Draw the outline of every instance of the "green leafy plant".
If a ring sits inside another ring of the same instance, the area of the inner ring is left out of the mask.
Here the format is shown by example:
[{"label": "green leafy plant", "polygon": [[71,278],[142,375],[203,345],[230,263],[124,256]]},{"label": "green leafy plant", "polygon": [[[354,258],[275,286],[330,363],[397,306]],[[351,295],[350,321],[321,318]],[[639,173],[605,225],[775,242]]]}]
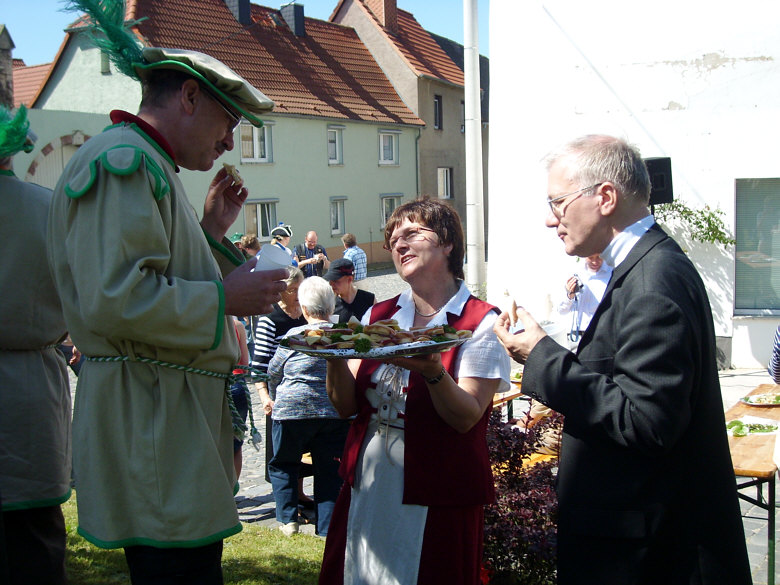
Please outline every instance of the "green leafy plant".
[{"label": "green leafy plant", "polygon": [[688,232],[691,238],[699,242],[719,244],[725,247],[736,244],[735,239],[730,236],[723,220],[724,212],[718,208],[712,208],[708,205],[694,209],[681,200],[677,200],[673,202],[654,206],[654,214],[657,221],[669,225],[677,225]]},{"label": "green leafy plant", "polygon": [[557,459],[528,465],[530,458],[540,447],[545,429],[562,427],[562,416],[555,414],[522,433],[512,425],[503,423],[497,410],[491,415],[487,437],[496,488],[496,502],[485,508],[484,566],[482,582],[491,585],[554,585],[556,580],[557,538],[557,498],[554,487],[554,469],[557,465]]}]

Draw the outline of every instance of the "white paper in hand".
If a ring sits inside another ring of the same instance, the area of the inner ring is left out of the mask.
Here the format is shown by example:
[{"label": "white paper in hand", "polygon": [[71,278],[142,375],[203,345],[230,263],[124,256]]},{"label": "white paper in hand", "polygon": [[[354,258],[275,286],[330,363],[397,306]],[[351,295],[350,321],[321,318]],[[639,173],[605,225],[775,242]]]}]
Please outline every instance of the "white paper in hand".
[{"label": "white paper in hand", "polygon": [[265,244],[256,256],[257,262],[254,271],[260,271],[271,270],[285,267],[291,265],[291,259],[288,253],[277,246],[273,244]]}]

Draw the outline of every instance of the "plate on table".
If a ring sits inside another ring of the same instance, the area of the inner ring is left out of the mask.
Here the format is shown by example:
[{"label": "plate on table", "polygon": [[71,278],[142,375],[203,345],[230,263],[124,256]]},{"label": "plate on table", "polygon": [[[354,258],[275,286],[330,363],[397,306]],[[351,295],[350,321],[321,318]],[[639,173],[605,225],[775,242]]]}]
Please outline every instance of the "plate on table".
[{"label": "plate on table", "polygon": [[746,396],[740,399],[744,404],[759,407],[780,407],[780,394],[773,394],[759,394]]},{"label": "plate on table", "polygon": [[446,351],[460,345],[469,338],[456,339],[438,342],[434,341],[420,341],[388,346],[374,347],[366,352],[358,352],[353,349],[307,349],[297,346],[289,348],[305,354],[317,357],[339,358],[346,359],[386,359],[396,357],[410,357]]}]

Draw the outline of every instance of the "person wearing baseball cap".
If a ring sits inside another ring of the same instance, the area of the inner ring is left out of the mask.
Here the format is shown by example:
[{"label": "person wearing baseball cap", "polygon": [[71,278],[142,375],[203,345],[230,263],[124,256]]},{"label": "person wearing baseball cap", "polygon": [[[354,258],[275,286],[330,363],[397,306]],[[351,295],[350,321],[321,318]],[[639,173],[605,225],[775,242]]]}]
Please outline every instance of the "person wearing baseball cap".
[{"label": "person wearing baseball cap", "polygon": [[117,110],[110,113],[113,124],[81,146],[65,169],[54,192],[49,221],[49,258],[71,339],[85,356],[73,426],[73,462],[78,484],[79,534],[101,548],[124,548],[133,584],[169,582],[172,574],[187,583],[222,584],[222,540],[241,530],[234,499],[233,436],[242,439],[246,428],[226,390],[240,354],[232,316],[267,314],[285,288],[286,269],[252,272],[256,259],[245,259],[225,236],[238,217],[249,191],[222,167],[210,181],[201,221],[196,218],[177,173],[180,168],[209,172],[220,155],[234,148],[234,132],[243,118],[260,127],[262,114],[272,111],[273,101],[224,64],[207,54],[170,48],[141,47],[124,22],[124,4],[115,0],[72,0],[68,7],[85,11],[94,25],[95,41],[121,71],[142,83],[142,98],[137,115]]},{"label": "person wearing baseball cap", "polygon": [[375,294],[358,288],[354,285],[354,265],[349,259],[341,258],[331,262],[329,267],[323,278],[329,282],[337,296],[334,316],[338,316],[338,321],[345,323],[353,316],[359,321],[367,310],[375,304]]},{"label": "person wearing baseball cap", "polygon": [[24,583],[66,584],[65,559],[66,531],[61,505],[71,496],[71,398],[65,361],[57,346],[67,335],[61,305],[45,257],[30,258],[29,249],[46,249],[46,226],[51,197],[51,190],[20,180],[13,171],[13,156],[20,152],[32,152],[34,139],[24,105],[14,113],[0,105],[0,225],[0,243],[5,254],[0,269],[0,287],[3,291],[0,315],[3,325],[0,331],[0,377],[0,496],[4,537],[0,541],[0,578],[0,582],[14,585]]}]

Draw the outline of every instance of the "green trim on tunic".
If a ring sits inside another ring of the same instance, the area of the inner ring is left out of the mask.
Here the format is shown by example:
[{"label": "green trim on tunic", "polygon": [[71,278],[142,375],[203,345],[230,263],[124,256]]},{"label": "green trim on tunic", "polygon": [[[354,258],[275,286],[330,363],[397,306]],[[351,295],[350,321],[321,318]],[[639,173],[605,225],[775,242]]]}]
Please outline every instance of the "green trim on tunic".
[{"label": "green trim on tunic", "polygon": [[143,149],[137,146],[126,144],[120,144],[103,151],[97,158],[90,161],[87,166],[65,185],[64,190],[67,196],[72,199],[80,198],[92,188],[98,175],[97,163],[99,162],[104,169],[115,176],[129,176],[137,172],[143,162],[154,198],[158,201],[170,193],[170,186],[164,171]]},{"label": "green trim on tunic", "polygon": [[104,132],[111,129],[121,127],[128,127],[132,129],[153,147],[174,169],[178,168],[175,162],[160,144],[152,138],[135,123],[131,123],[119,122],[121,123],[114,124],[107,127],[103,130]]},{"label": "green trim on tunic", "polygon": [[99,548],[108,549],[124,548],[130,546],[151,546],[157,548],[193,548],[205,546],[241,532],[243,528],[240,522],[238,524],[229,529],[195,540],[170,542],[168,541],[161,541],[145,538],[131,538],[113,541],[104,541],[95,537],[90,534],[79,525],[76,532],[83,537],[83,538]]},{"label": "green trim on tunic", "polygon": [[0,175],[15,177],[15,173],[11,170],[0,169]]},{"label": "green trim on tunic", "polygon": [[[239,251],[230,242],[230,249],[225,244],[218,242],[204,230],[202,230],[210,246],[227,258],[236,266],[241,266],[246,261]],[[229,243],[227,239],[223,239],[225,243]]]},{"label": "green trim on tunic", "polygon": [[225,297],[223,284],[219,281],[214,281],[217,286],[219,300],[219,304],[217,312],[217,328],[216,328],[214,344],[209,349],[209,351],[216,349],[220,345],[224,332],[225,316]]},{"label": "green trim on tunic", "polygon": [[62,496],[40,500],[35,500],[22,502],[8,503],[4,502],[2,506],[2,512],[25,510],[39,508],[50,507],[62,504],[70,499],[72,492],[70,488],[63,496]]}]

